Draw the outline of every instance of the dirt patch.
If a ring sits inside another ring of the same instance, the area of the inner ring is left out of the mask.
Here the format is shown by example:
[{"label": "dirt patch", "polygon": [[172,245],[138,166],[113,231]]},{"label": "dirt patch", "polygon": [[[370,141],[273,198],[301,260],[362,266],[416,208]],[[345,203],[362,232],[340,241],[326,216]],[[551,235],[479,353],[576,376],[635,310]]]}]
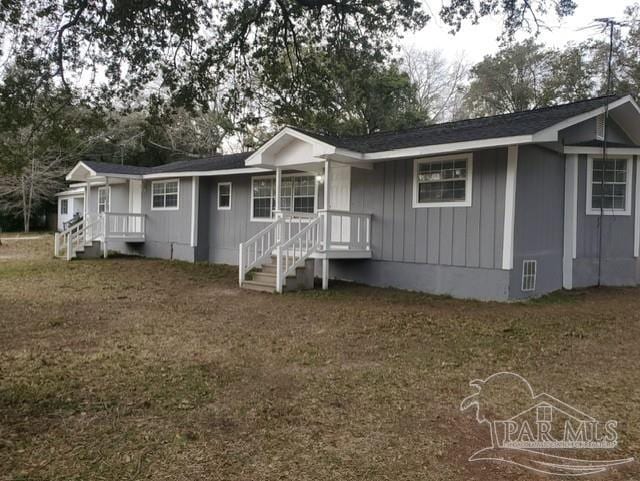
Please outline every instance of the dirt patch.
[{"label": "dirt patch", "polygon": [[[546,478],[504,465],[467,462],[468,457],[488,443],[488,430],[477,424],[472,413],[459,413],[460,401],[471,392],[467,382],[503,370],[519,371],[535,386],[600,418],[619,420],[620,446],[614,456],[638,456],[640,449],[640,349],[640,289],[599,289],[559,295],[532,303],[506,304],[457,301],[440,297],[337,283],[327,292],[315,291],[278,296],[238,290],[235,268],[129,258],[64,262],[52,258],[52,237],[3,245],[0,256],[18,256],[0,264],[0,479],[126,479],[323,480],[327,479],[501,480]],[[591,479],[637,479],[638,464]]]}]

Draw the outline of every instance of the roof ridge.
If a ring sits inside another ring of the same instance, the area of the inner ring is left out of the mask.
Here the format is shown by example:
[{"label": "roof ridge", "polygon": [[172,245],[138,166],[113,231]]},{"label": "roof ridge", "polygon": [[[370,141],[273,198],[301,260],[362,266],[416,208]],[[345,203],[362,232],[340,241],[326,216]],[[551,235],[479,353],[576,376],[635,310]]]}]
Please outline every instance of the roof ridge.
[{"label": "roof ridge", "polygon": [[443,127],[454,124],[463,124],[481,120],[496,119],[521,114],[536,112],[541,112],[556,109],[587,102],[594,102],[608,98],[617,99],[622,98],[624,95],[615,94],[610,95],[604,95],[576,101],[524,110],[487,116],[469,118],[438,123],[429,125],[425,125],[395,130],[380,131],[369,134],[353,135],[347,135],[343,136],[332,134],[327,134],[320,132],[315,132],[311,130],[298,127],[292,127],[305,132],[330,137],[341,140],[360,140],[369,138],[382,136]]}]

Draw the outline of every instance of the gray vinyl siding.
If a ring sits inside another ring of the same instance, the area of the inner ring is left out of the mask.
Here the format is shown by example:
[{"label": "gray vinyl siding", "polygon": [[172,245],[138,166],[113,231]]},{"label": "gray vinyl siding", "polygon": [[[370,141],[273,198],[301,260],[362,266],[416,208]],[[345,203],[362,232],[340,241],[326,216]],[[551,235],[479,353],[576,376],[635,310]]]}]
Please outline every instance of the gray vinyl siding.
[{"label": "gray vinyl siding", "polygon": [[[519,298],[537,296],[562,288],[563,227],[564,219],[564,156],[539,146],[532,145],[519,148],[516,189],[514,240],[514,266],[511,272],[510,298]],[[531,292],[522,292],[522,269],[524,260],[537,260],[537,277],[535,290]]]},{"label": "gray vinyl siding", "polygon": [[142,213],[146,215],[146,232],[143,252],[146,256],[190,261],[194,261],[194,250],[191,246],[191,234],[192,178],[179,178],[179,197],[177,210],[152,210],[151,205],[152,181],[144,181],[142,185]]},{"label": "gray vinyl siding", "polygon": [[[638,282],[636,270],[637,261],[634,257],[634,247],[635,199],[637,188],[635,184],[637,164],[634,159],[633,170],[630,174],[632,184],[631,207],[631,215],[623,215],[615,216],[605,215],[602,219],[602,262],[601,283],[608,285],[632,285]],[[599,226],[600,215],[586,215],[587,167],[587,155],[580,155],[578,162],[577,228],[576,232],[577,240],[573,274],[575,288],[597,285],[600,232]]]},{"label": "gray vinyl siding", "polygon": [[[251,221],[251,175],[236,175],[225,177],[213,177],[201,179],[202,200],[200,218],[206,215],[209,220],[205,221],[207,231],[207,248],[209,262],[237,265],[238,261],[238,247],[240,243],[245,241],[255,234],[269,225],[267,222]],[[217,205],[217,186],[218,182],[232,182],[231,210],[218,210]]]},{"label": "gray vinyl siding", "polygon": [[[122,183],[110,185],[110,212],[119,213],[127,213],[129,208],[129,187],[128,183]],[[90,187],[90,196],[88,206],[88,212],[91,214],[97,214],[98,210],[98,191],[99,187]]]},{"label": "gray vinyl siding", "polygon": [[383,261],[435,264],[449,266],[484,268],[501,268],[507,152],[506,149],[473,152],[473,173],[472,206],[466,207],[413,208],[412,204],[413,188],[413,160],[397,160],[375,164],[373,170],[352,169],[351,210],[355,213],[370,213],[372,217],[372,243],[373,259]]},{"label": "gray vinyl siding", "polygon": [[[571,145],[576,143],[588,141],[596,139],[597,118],[592,118],[580,123],[579,123],[564,130],[559,133],[559,138],[564,145]],[[609,119],[607,127],[607,138],[609,142],[625,144],[634,144],[624,131],[613,119]]]}]

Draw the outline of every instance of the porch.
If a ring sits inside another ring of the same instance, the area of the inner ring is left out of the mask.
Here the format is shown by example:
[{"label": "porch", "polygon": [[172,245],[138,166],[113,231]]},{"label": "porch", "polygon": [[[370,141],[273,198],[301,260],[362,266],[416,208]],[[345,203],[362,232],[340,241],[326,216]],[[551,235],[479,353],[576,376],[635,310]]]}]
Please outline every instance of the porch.
[{"label": "porch", "polygon": [[[371,214],[351,211],[351,168],[372,169],[371,165],[363,162],[353,163],[346,160],[329,158],[333,147],[327,148],[323,143],[298,132],[285,130],[246,160],[247,166],[258,166],[272,170],[275,174],[273,221],[267,227],[239,245],[239,284],[277,292],[282,292],[288,284],[287,279],[300,277],[298,270],[312,268],[309,260],[320,259],[322,267],[322,288],[328,289],[330,259],[368,259],[372,258],[371,243]],[[286,175],[313,175],[322,187],[321,192],[317,187],[313,212],[298,212],[294,203],[282,205],[283,183],[283,171],[303,173]],[[252,279],[256,274],[259,278],[259,282]]]}]

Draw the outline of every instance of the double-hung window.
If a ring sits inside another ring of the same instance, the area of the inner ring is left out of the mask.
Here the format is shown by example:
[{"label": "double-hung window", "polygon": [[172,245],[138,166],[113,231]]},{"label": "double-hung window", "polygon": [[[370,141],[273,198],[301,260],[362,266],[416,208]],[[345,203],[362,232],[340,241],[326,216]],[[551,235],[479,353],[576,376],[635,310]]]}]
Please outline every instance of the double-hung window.
[{"label": "double-hung window", "polygon": [[152,182],[152,210],[178,210],[179,180],[169,180],[167,181],[156,181]]},{"label": "double-hung window", "polygon": [[98,213],[110,212],[110,187],[100,187],[98,190]]},{"label": "double-hung window", "polygon": [[68,214],[68,199],[61,199],[60,206],[60,213],[61,215],[65,215]]},{"label": "double-hung window", "polygon": [[448,156],[414,160],[414,167],[413,207],[445,207],[470,206],[472,190],[472,154],[461,154]]},{"label": "double-hung window", "polygon": [[[283,175],[281,182],[280,210],[284,211],[310,213],[315,212],[316,186],[316,181],[314,176],[302,175]],[[276,185],[275,176],[268,177],[254,177],[252,180],[252,209],[251,216],[253,220],[273,219],[276,204],[275,200],[276,192]]]},{"label": "double-hung window", "polygon": [[232,186],[231,182],[222,182],[218,184],[218,210],[231,210],[231,194]]},{"label": "double-hung window", "polygon": [[609,157],[605,159],[601,157],[588,157],[587,184],[587,215],[599,215],[601,212],[606,215],[631,215],[631,195],[632,157]]}]

